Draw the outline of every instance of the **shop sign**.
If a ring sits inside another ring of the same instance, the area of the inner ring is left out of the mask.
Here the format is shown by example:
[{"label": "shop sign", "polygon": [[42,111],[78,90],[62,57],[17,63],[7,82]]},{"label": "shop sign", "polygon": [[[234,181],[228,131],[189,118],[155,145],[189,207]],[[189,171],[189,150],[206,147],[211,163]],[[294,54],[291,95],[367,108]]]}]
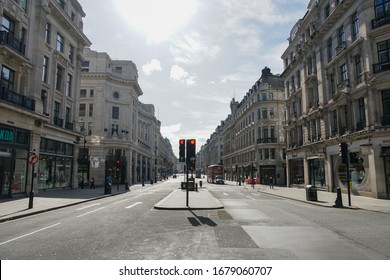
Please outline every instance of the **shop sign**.
[{"label": "shop sign", "polygon": [[14,142],[14,131],[12,130],[4,129],[0,129],[0,141],[10,142]]}]

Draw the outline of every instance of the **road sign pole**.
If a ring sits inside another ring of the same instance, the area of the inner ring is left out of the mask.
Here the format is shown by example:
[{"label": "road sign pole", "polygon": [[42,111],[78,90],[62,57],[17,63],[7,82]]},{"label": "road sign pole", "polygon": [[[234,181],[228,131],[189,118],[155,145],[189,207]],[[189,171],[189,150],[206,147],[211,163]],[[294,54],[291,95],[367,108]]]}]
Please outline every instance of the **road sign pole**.
[{"label": "road sign pole", "polygon": [[34,193],[33,189],[34,185],[34,180],[35,164],[32,164],[32,169],[31,184],[31,188],[29,196],[29,201],[28,208],[31,209],[33,208],[33,203]]}]

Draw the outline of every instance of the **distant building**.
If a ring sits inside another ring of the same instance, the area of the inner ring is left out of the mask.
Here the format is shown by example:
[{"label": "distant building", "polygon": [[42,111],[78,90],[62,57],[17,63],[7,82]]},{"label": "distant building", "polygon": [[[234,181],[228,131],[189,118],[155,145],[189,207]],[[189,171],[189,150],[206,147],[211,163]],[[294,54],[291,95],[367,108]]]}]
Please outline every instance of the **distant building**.
[{"label": "distant building", "polygon": [[[390,198],[390,102],[390,14],[387,8],[388,1],[345,0],[309,1],[307,13],[296,24],[290,32],[289,45],[282,56],[284,63],[283,76],[287,101],[287,186],[315,185],[328,191],[335,191],[338,186],[347,191],[346,173],[350,173],[352,180],[352,191],[357,194],[366,195],[379,198]],[[339,155],[339,145],[342,141],[349,145],[349,171],[346,165],[341,163]]]},{"label": "distant building", "polygon": [[284,153],[285,143],[283,124],[285,113],[285,95],[283,81],[280,76],[272,74],[269,68],[265,67],[260,78],[245,95],[243,99],[239,102],[233,99],[231,103],[231,114],[221,124],[211,136],[201,150],[201,155],[205,169],[209,165],[215,163],[223,163],[225,172],[225,179],[237,181],[236,180],[250,177],[257,178],[263,183],[271,176],[276,179],[275,182],[281,185],[285,184],[285,157]]}]

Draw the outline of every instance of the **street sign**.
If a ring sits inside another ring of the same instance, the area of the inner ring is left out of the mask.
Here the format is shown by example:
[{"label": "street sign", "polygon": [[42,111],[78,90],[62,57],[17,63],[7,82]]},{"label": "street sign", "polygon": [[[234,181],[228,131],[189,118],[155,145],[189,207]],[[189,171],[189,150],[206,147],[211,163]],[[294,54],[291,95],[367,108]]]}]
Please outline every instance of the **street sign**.
[{"label": "street sign", "polygon": [[39,158],[37,154],[34,152],[30,152],[28,156],[28,163],[34,165],[38,162]]}]

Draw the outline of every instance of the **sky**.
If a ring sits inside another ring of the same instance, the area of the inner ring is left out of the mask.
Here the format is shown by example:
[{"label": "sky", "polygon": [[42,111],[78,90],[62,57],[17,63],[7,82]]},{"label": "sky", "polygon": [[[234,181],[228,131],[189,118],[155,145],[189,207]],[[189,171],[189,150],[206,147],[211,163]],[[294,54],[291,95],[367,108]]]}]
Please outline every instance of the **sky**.
[{"label": "sky", "polygon": [[105,52],[113,59],[133,61],[137,67],[139,77],[138,82],[143,92],[140,101],[155,106],[156,116],[161,122],[161,134],[170,140],[174,153],[178,156],[179,139],[196,139],[198,152],[220,123],[230,114],[230,103],[232,99],[241,101],[243,97],[261,76],[261,70],[266,66],[270,68],[273,74],[280,74],[283,70],[283,63],[281,57],[288,45],[287,39],[293,26],[306,13],[309,0],[109,0],[78,0],[86,14],[83,31],[92,43],[90,47],[93,51]]}]

